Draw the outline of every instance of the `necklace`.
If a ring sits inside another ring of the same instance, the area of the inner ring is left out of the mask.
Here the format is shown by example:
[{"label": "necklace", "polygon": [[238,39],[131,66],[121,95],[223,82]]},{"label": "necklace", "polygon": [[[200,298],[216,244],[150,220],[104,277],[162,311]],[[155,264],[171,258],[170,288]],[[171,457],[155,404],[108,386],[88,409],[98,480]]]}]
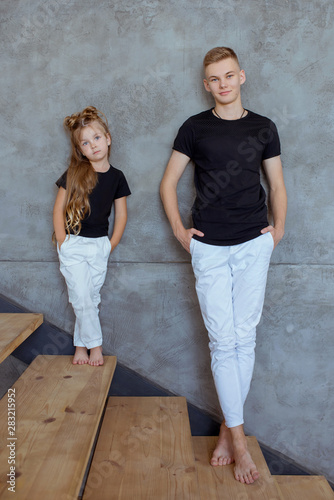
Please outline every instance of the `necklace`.
[{"label": "necklace", "polygon": [[[213,108],[213,110],[215,114],[219,119],[223,119],[217,112],[215,108]],[[241,119],[243,116],[246,110],[245,109],[244,107],[241,115],[239,119]]]}]

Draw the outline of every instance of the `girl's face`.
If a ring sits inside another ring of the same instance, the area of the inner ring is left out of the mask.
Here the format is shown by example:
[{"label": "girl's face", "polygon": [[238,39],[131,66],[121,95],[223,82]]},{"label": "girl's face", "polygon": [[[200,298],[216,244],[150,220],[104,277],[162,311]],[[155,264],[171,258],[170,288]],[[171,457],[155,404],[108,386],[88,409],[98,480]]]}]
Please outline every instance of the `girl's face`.
[{"label": "girl's face", "polygon": [[111,143],[111,139],[110,135],[105,133],[105,131],[101,125],[96,121],[95,121],[82,128],[79,137],[79,146],[80,150],[85,157],[91,162],[94,168],[94,163],[100,163],[106,160],[108,161],[108,148]]}]

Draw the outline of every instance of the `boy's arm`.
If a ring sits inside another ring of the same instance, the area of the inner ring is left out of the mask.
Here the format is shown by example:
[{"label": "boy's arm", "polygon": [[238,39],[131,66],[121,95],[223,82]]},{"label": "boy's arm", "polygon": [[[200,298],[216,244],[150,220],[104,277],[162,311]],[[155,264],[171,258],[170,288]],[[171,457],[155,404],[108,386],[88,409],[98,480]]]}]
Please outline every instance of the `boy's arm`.
[{"label": "boy's arm", "polygon": [[119,198],[114,200],[114,207],[115,211],[114,224],[112,236],[110,240],[111,246],[111,250],[113,251],[119,243],[121,239],[124,232],[127,221],[127,201],[126,196]]},{"label": "boy's arm", "polygon": [[160,186],[160,193],[166,214],[170,223],[175,236],[186,251],[190,252],[190,243],[193,235],[204,236],[203,233],[193,228],[187,230],[183,225],[179,211],[177,195],[177,185],[186,167],[190,160],[190,158],[182,153],[174,150],[171,156]]},{"label": "boy's arm", "polygon": [[66,190],[61,186],[58,191],[54,206],[53,213],[53,222],[55,234],[56,239],[60,248],[65,239],[66,235],[65,227],[64,214],[64,210],[66,198]]},{"label": "boy's arm", "polygon": [[269,226],[261,231],[263,233],[270,231],[274,240],[274,249],[284,235],[284,229],[287,210],[287,198],[283,175],[283,171],[280,156],[277,156],[263,161],[263,165],[269,185],[270,193],[270,197],[269,197],[271,209],[273,214],[273,218],[274,226]]}]

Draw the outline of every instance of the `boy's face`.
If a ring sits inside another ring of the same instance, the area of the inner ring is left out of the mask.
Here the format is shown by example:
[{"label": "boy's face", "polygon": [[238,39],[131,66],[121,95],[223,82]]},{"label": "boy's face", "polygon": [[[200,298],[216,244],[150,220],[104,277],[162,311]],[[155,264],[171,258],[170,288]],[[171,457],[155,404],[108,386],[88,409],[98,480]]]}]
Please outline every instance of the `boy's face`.
[{"label": "boy's face", "polygon": [[205,74],[204,85],[206,90],[212,94],[215,100],[216,104],[226,105],[236,102],[241,102],[240,92],[240,88],[246,79],[244,71],[240,69],[238,64],[233,58],[228,58],[209,65],[205,68]]}]

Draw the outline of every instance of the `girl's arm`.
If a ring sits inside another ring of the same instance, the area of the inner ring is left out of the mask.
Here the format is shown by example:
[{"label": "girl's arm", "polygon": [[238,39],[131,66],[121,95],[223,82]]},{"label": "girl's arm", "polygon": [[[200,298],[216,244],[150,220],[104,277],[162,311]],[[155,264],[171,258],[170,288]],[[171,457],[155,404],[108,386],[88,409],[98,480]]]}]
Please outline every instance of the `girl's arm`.
[{"label": "girl's arm", "polygon": [[66,198],[66,191],[64,188],[60,187],[58,191],[54,206],[53,213],[53,222],[55,234],[56,239],[60,248],[65,239],[66,235],[65,227],[64,214],[64,210]]},{"label": "girl's arm", "polygon": [[110,240],[111,246],[113,251],[119,243],[124,232],[127,220],[127,201],[125,195],[124,197],[116,199],[114,202],[115,216],[114,220],[114,224],[112,236]]}]

